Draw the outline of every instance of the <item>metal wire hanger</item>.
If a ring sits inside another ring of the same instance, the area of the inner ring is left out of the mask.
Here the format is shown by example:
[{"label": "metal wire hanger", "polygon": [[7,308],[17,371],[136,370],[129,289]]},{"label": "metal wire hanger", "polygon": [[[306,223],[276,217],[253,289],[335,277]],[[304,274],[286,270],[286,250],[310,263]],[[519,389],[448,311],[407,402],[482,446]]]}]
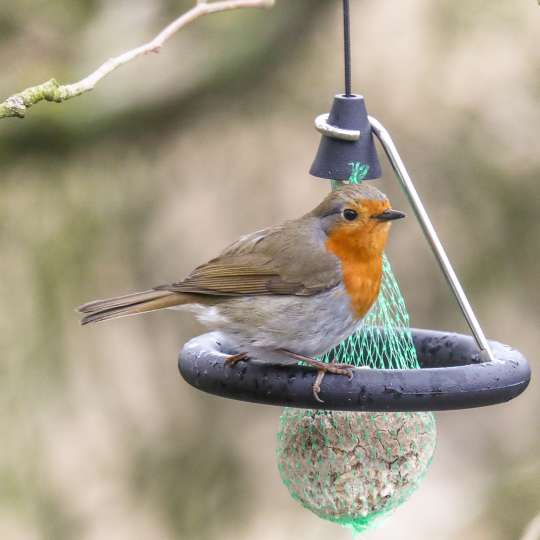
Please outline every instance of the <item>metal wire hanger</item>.
[{"label": "metal wire hanger", "polygon": [[[384,149],[398,180],[419,222],[425,237],[454,295],[480,350],[492,361],[496,361],[489,344],[459,280],[454,270],[410,176],[388,131],[375,117],[368,116],[373,132]],[[351,39],[350,26],[350,9],[349,0],[343,0],[344,69],[345,91],[345,97],[352,97]]]}]

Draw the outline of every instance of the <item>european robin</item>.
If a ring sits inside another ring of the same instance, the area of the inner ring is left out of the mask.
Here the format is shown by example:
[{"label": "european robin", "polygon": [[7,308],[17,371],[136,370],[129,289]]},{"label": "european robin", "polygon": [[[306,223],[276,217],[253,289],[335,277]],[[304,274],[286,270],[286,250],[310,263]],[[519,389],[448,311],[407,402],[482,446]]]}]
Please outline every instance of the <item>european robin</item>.
[{"label": "european robin", "polygon": [[256,357],[262,351],[266,360],[276,352],[280,359],[301,360],[317,368],[319,372],[312,391],[319,402],[320,385],[325,373],[330,372],[351,377],[353,372],[350,365],[320,362],[314,358],[327,352],[356,331],[378,295],[382,276],[382,258],[392,220],[403,218],[403,213],[392,209],[386,196],[375,188],[363,183],[358,185],[346,184],[331,193],[313,210],[302,217],[246,235],[228,247],[216,258],[198,267],[182,281],[127,295],[88,303],[78,308],[84,315],[80,323],[85,324],[167,308],[186,308],[194,312],[200,321],[211,329],[219,331],[238,353],[228,358],[231,366],[237,361]]}]

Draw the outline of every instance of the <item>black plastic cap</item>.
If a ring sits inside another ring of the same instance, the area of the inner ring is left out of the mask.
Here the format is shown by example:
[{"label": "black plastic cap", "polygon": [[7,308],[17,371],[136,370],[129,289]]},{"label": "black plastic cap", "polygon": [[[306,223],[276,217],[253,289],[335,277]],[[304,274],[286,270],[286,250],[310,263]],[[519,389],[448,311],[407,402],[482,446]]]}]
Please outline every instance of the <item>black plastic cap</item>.
[{"label": "black plastic cap", "polygon": [[358,95],[347,96],[343,95],[336,95],[333,104],[328,120],[328,124],[343,129],[360,131],[360,137],[357,141],[342,140],[331,136],[323,135],[315,160],[310,170],[310,174],[317,177],[334,180],[348,180],[352,172],[352,163],[358,163],[369,166],[368,174],[363,179],[375,179],[381,177],[382,173],[375,146],[372,131],[363,97]]}]

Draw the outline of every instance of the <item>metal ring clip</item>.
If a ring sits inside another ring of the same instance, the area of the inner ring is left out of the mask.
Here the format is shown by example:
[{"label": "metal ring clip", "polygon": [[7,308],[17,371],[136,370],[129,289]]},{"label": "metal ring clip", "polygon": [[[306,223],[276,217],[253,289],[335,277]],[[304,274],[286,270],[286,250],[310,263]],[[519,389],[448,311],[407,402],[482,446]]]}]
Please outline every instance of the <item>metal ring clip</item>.
[{"label": "metal ring clip", "polygon": [[336,139],[348,141],[356,141],[360,139],[361,134],[360,130],[351,130],[339,128],[328,123],[329,113],[325,113],[315,117],[315,127],[322,135]]}]

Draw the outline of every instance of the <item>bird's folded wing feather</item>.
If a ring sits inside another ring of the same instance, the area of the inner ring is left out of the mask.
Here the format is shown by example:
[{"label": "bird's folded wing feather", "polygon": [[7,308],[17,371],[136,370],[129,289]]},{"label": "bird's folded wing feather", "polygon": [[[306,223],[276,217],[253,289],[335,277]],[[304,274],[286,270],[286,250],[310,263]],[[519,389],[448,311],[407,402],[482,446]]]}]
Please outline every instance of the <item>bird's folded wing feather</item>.
[{"label": "bird's folded wing feather", "polygon": [[292,295],[311,295],[330,288],[339,283],[341,276],[339,260],[325,249],[324,243],[326,236],[317,227],[315,223],[289,222],[281,226],[273,227],[247,235],[230,246],[218,257],[198,267],[183,281],[157,287],[156,290],[222,296],[244,296],[269,294]]}]

